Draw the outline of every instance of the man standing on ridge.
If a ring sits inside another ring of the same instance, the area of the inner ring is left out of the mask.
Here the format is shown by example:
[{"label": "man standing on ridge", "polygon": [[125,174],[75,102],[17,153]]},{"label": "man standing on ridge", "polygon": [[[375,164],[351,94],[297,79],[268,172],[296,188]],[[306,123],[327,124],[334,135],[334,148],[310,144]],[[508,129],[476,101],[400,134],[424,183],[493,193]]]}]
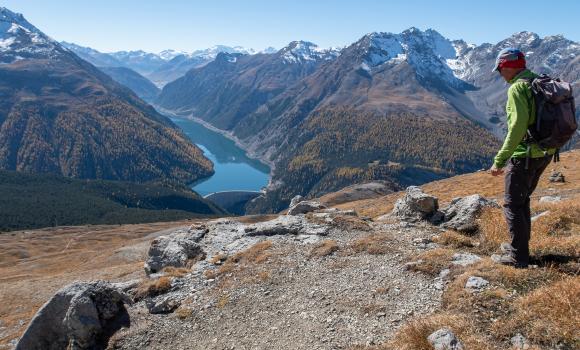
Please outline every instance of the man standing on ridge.
[{"label": "man standing on ridge", "polygon": [[529,244],[531,229],[530,196],[535,189],[542,173],[550,162],[557,149],[553,148],[544,151],[537,144],[526,141],[528,126],[535,124],[536,108],[530,85],[530,81],[538,76],[526,68],[526,62],[524,54],[520,50],[513,48],[507,48],[499,51],[493,71],[498,71],[505,81],[510,84],[506,109],[508,131],[502,147],[495,157],[493,165],[490,170],[491,175],[496,176],[503,174],[505,169],[505,184],[504,213],[509,229],[511,243],[502,243],[500,247],[502,254],[491,256],[495,262],[514,266],[518,268],[527,268],[529,263]]}]

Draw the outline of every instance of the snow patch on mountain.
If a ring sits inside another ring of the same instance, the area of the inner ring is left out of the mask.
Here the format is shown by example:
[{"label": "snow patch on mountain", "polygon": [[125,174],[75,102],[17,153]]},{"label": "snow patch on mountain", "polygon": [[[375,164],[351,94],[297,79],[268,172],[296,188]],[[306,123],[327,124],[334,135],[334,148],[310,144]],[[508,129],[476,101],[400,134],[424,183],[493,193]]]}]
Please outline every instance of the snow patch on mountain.
[{"label": "snow patch on mountain", "polygon": [[455,86],[460,86],[464,83],[460,80],[465,68],[465,62],[461,60],[460,56],[474,47],[461,41],[452,42],[434,30],[430,29],[423,31],[413,27],[399,34],[389,33],[369,33],[360,42],[364,51],[363,62],[369,67],[369,71],[384,64],[399,64],[406,62],[414,67],[419,77],[433,81],[438,80],[443,80]]},{"label": "snow patch on mountain", "polygon": [[27,21],[22,14],[18,14],[11,11],[4,7],[0,7],[0,62],[5,64],[30,57],[41,58],[48,58],[57,54],[56,49],[60,47],[55,41],[47,36]]},{"label": "snow patch on mountain", "polygon": [[300,63],[304,63],[309,61],[332,60],[338,56],[339,52],[336,48],[324,49],[319,48],[316,44],[305,41],[293,41],[287,46],[279,51],[284,62],[293,64]]}]

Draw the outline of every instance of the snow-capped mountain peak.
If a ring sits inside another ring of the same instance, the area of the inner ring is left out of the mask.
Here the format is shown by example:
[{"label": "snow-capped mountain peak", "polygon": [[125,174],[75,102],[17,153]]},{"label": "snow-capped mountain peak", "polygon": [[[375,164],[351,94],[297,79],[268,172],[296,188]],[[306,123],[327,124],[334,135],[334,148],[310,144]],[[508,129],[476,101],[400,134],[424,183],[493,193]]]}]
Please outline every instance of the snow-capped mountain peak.
[{"label": "snow-capped mountain peak", "polygon": [[278,52],[279,52],[285,63],[304,63],[309,61],[332,60],[338,56],[338,50],[332,48],[328,49],[321,49],[315,43],[299,40],[301,41],[294,41],[289,44]]},{"label": "snow-capped mountain peak", "polygon": [[26,58],[32,57],[41,58],[49,58],[56,54],[55,50],[60,48],[59,44],[55,41],[47,36],[27,21],[22,14],[15,13],[3,7],[0,7],[0,63],[11,63]]},{"label": "snow-capped mountain peak", "polygon": [[460,71],[463,67],[456,61],[461,53],[469,51],[473,46],[461,41],[451,41],[432,29],[422,30],[412,27],[398,34],[381,32],[369,33],[356,43],[354,47],[361,54],[362,61],[358,62],[359,67],[371,73],[383,65],[397,65],[405,62],[414,68],[419,78],[432,81],[443,80],[455,86],[459,86],[463,83],[456,77],[455,70]]},{"label": "snow-capped mountain peak", "polygon": [[167,49],[169,50],[164,50],[160,52],[159,52],[158,56],[164,60],[167,61],[169,61],[174,58],[181,55],[186,55],[188,54],[184,51],[175,50],[171,49]]}]

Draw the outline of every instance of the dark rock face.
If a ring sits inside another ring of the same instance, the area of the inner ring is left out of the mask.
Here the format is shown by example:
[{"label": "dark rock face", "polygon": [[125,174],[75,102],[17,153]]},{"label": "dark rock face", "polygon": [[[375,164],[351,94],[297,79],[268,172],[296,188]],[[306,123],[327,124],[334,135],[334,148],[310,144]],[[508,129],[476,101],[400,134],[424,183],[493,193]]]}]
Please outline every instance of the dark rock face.
[{"label": "dark rock face", "polygon": [[17,350],[99,349],[106,347],[106,340],[115,330],[129,323],[124,304],[132,304],[131,298],[105,281],[96,281],[94,282],[80,282],[69,285],[57,292],[36,314],[16,346]]}]

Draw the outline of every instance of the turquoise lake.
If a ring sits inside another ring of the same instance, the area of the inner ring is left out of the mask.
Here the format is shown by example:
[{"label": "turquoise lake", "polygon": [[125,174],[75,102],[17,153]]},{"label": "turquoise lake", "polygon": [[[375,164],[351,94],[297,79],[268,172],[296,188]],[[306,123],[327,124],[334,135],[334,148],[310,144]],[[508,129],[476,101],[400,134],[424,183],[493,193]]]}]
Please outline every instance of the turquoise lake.
[{"label": "turquoise lake", "polygon": [[201,180],[191,185],[193,190],[204,196],[215,192],[230,191],[259,191],[268,183],[270,170],[268,166],[257,160],[249,158],[246,154],[244,150],[238,147],[235,142],[216,132],[211,130],[196,122],[188,119],[170,118],[174,123],[179,126],[192,142],[202,149],[206,157],[211,160],[214,165],[215,174],[209,178]]}]

